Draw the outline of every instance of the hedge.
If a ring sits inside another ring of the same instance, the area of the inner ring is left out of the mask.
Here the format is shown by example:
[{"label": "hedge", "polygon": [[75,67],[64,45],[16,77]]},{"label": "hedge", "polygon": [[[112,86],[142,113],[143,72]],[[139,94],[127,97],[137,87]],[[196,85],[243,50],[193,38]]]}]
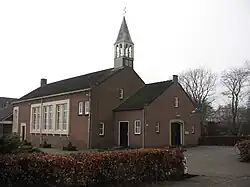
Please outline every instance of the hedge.
[{"label": "hedge", "polygon": [[95,152],[66,155],[59,155],[43,153],[17,154],[0,155],[0,184],[17,185],[32,185],[37,184],[45,186],[48,185],[79,185],[83,186],[102,185],[109,185],[130,183],[137,184],[146,181],[151,181],[149,182],[166,180],[181,179],[184,173],[184,166],[183,162],[184,158],[183,151],[180,149],[171,150],[163,149],[136,149],[132,150],[128,150],[107,152]]},{"label": "hedge", "polygon": [[226,146],[233,146],[239,141],[246,139],[250,139],[250,136],[204,136],[199,138],[199,145],[209,145]]},{"label": "hedge", "polygon": [[242,162],[250,162],[250,140],[246,140],[239,142],[238,147],[240,151],[240,157]]}]

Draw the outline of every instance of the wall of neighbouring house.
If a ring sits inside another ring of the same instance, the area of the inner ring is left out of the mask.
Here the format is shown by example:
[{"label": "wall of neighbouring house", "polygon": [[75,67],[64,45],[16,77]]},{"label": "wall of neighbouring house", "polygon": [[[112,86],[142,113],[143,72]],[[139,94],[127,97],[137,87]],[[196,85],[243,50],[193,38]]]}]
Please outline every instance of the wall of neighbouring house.
[{"label": "wall of neighbouring house", "polygon": [[[132,95],[140,88],[144,85],[143,81],[137,74],[134,70],[128,67],[127,67],[110,77],[104,82],[97,87],[93,89],[92,93],[91,102],[91,142],[92,148],[102,148],[111,147],[115,145],[114,136],[114,117],[113,110],[122,102],[127,98]],[[105,136],[99,136],[99,123],[102,122],[105,124]],[[124,99],[119,99],[119,89],[124,89]]]},{"label": "wall of neighbouring house", "polygon": [[[81,101],[85,101],[89,99],[87,95],[86,97],[86,92],[82,92],[78,93],[72,94],[43,99],[43,102],[49,102],[70,99],[69,122],[69,132],[68,136],[66,135],[59,135],[43,134],[43,139],[45,140],[53,146],[59,148],[66,145],[69,141],[71,141],[73,145],[77,146],[80,149],[85,149],[87,148],[88,126],[88,116],[83,115],[81,116],[78,115],[78,103]],[[26,129],[27,139],[33,143],[34,144],[39,145],[41,136],[40,133],[34,134],[35,133],[30,133],[30,121],[31,105],[34,104],[40,103],[40,100],[35,100],[33,101],[20,103],[13,106],[19,106],[19,115],[18,124],[19,122],[18,132],[20,135],[20,124],[22,123],[26,123]]]},{"label": "wall of neighbouring house", "polygon": [[[143,137],[142,133],[140,134],[135,134],[134,131],[134,124],[135,120],[140,120],[142,125],[144,121],[143,118],[143,110],[134,110],[132,111],[124,111],[116,112],[114,113],[115,117],[114,124],[114,133],[115,145],[118,146],[119,126],[119,121],[128,121],[129,123],[129,146],[132,147],[139,147],[139,148],[143,147]],[[143,124],[142,127],[143,129]]]},{"label": "wall of neighbouring house", "polygon": [[[189,135],[184,135],[184,145],[191,145],[198,144],[198,139],[200,135],[200,125],[198,116],[194,115],[190,116],[191,113],[194,109],[194,107],[190,100],[187,96],[183,89],[181,88],[179,84],[173,84],[160,96],[145,109],[145,119],[148,126],[146,127],[145,132],[145,145],[148,147],[161,147],[168,146],[170,142],[169,127],[170,120],[179,119],[184,121],[184,125],[185,131],[189,131]],[[179,107],[177,108],[174,107],[174,98],[176,95],[179,99]],[[156,123],[160,121],[160,132],[156,134]],[[193,123],[195,126],[195,134],[191,133]]]}]

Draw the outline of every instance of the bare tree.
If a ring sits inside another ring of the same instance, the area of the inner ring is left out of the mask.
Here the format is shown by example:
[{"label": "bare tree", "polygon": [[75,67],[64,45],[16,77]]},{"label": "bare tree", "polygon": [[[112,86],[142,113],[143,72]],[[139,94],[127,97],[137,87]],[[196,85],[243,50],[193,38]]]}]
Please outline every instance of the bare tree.
[{"label": "bare tree", "polygon": [[230,69],[223,72],[221,78],[222,85],[225,87],[225,91],[222,94],[227,96],[230,100],[231,109],[232,119],[232,130],[235,134],[236,126],[236,120],[238,115],[239,107],[239,103],[244,96],[246,92],[245,91],[245,87],[247,86],[248,76],[249,78],[249,73],[246,68],[232,68],[234,69]]},{"label": "bare tree", "polygon": [[[191,69],[182,73],[179,79],[182,86],[187,93],[193,100],[197,107],[200,111],[201,121],[201,125],[202,125],[204,121],[207,113],[209,110],[210,105],[212,101],[211,98],[215,93],[216,81],[217,75],[210,70],[203,68],[198,68],[196,69]],[[203,130],[204,127],[202,126],[202,129]]]},{"label": "bare tree", "polygon": [[216,74],[209,70],[201,68],[197,68],[199,69],[192,69],[182,73],[179,79],[181,84],[184,89],[193,100],[202,112],[203,111],[204,111],[206,106],[211,104],[211,101],[209,101],[209,97],[211,100],[211,96],[213,96],[215,92],[216,80]]}]

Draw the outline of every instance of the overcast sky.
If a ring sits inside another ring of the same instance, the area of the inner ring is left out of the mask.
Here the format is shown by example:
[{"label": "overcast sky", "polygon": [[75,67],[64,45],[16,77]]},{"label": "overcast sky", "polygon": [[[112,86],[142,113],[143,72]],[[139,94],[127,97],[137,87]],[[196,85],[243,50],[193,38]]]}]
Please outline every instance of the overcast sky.
[{"label": "overcast sky", "polygon": [[245,60],[250,60],[250,0],[142,0],[93,0],[89,1],[85,0],[39,0],[9,0],[0,2],[0,66],[1,70],[0,77],[1,83],[0,96],[13,97],[20,97],[39,86],[41,78],[47,78],[49,83],[63,79],[103,69],[113,67],[113,45],[116,39],[121,24],[123,9],[127,7],[126,19],[132,39],[135,44],[135,56],[134,67],[138,74],[147,82],[161,81],[171,78],[173,74],[177,74],[189,68],[206,67],[220,73],[223,69],[243,64]]}]

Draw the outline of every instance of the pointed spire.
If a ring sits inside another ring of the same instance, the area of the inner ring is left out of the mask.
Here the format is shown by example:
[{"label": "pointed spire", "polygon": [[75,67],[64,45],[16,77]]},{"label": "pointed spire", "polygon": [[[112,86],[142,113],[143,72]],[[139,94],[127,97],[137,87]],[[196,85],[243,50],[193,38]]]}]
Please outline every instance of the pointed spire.
[{"label": "pointed spire", "polygon": [[117,39],[115,43],[116,44],[122,42],[128,42],[132,44],[134,43],[132,42],[130,34],[128,28],[126,21],[125,16],[123,16],[123,20],[121,25]]}]

